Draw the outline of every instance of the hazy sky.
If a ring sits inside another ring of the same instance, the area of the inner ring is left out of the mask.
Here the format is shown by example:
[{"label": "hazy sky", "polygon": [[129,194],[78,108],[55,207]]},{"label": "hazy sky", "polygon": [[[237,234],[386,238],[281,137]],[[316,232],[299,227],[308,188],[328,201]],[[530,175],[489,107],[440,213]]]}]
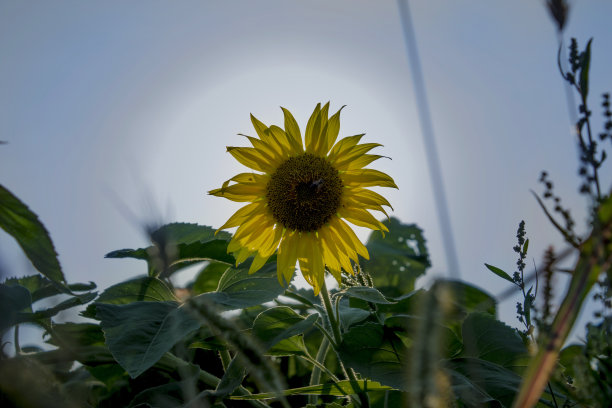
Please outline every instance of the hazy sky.
[{"label": "hazy sky", "polygon": [[[0,182],[22,199],[41,217],[51,234],[69,282],[93,280],[103,287],[145,272],[143,262],[102,258],[110,250],[147,245],[141,223],[153,220],[192,222],[219,227],[240,205],[205,194],[244,169],[225,152],[225,146],[246,143],[237,133],[253,133],[248,116],[251,112],[267,124],[282,124],[281,105],[291,110],[303,129],[317,101],[331,101],[332,110],[348,104],[342,115],[340,136],[366,132],[366,141],[385,144],[376,153],[392,157],[374,166],[395,178],[400,190],[384,192],[395,208],[394,216],[424,228],[433,262],[430,279],[447,273],[396,1],[124,1],[26,1],[0,0],[0,139],[10,143],[0,146]],[[563,84],[556,67],[557,38],[542,1],[441,0],[412,2],[411,6],[462,275],[495,295],[508,286],[484,268],[484,261],[513,272],[515,264],[515,232],[520,219],[526,220],[532,258],[538,263],[546,246],[561,242],[528,190],[542,191],[537,182],[540,171],[547,168],[566,204],[572,208],[580,226],[586,202],[577,194],[577,154],[570,132]],[[565,38],[577,37],[581,45],[594,36],[591,78],[595,129],[600,129],[600,93],[612,90],[612,31],[610,27],[612,1],[574,1]],[[32,271],[11,238],[0,233],[0,265],[12,274],[21,275]],[[500,304],[500,317],[514,324],[513,300]],[[137,219],[127,219],[118,207],[130,208]]]}]

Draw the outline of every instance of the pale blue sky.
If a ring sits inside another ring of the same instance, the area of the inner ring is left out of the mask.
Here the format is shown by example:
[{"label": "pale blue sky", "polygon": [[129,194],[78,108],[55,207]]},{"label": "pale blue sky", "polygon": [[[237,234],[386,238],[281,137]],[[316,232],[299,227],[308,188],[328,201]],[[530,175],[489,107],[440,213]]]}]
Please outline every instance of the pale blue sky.
[{"label": "pale blue sky", "polygon": [[[0,147],[0,182],[21,198],[42,218],[52,236],[69,282],[93,280],[102,287],[144,272],[144,265],[135,261],[102,259],[104,254],[115,249],[147,245],[143,231],[117,211],[116,199],[132,210],[141,222],[157,218],[218,226],[240,206],[205,194],[242,169],[225,151],[225,146],[245,143],[236,133],[251,133],[250,111],[267,124],[282,124],[281,105],[291,110],[302,127],[317,102],[331,100],[332,108],[348,105],[342,116],[341,136],[365,132],[367,140],[385,144],[377,153],[393,157],[374,166],[392,175],[401,189],[385,192],[402,222],[415,222],[424,228],[433,260],[432,276],[447,275],[396,1],[158,1],[106,2],[0,0],[0,139],[10,143]],[[537,181],[540,171],[546,168],[581,224],[584,202],[577,194],[576,155],[569,127],[563,84],[556,70],[557,41],[554,28],[541,1],[442,0],[412,1],[411,5],[461,270],[464,278],[496,294],[508,286],[483,268],[484,261],[512,271],[516,262],[512,249],[519,220],[526,219],[531,255],[538,264],[545,246],[561,243],[528,190],[541,191]],[[601,92],[612,91],[612,31],[610,27],[612,1],[595,0],[573,3],[565,39],[576,36],[582,45],[593,36],[591,103],[598,121]],[[0,263],[15,274],[27,274],[30,268],[11,239],[0,233]],[[500,305],[500,316],[511,322],[515,308],[511,300]]]}]

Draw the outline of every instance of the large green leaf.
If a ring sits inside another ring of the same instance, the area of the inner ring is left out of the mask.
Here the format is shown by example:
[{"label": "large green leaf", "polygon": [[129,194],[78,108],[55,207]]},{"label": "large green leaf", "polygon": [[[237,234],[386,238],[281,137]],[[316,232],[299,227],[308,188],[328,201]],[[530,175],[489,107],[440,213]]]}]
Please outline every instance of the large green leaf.
[{"label": "large green leaf", "polygon": [[218,288],[219,281],[223,275],[230,267],[228,264],[217,262],[211,262],[203,268],[198,274],[193,284],[192,289],[193,294],[196,295],[208,292],[214,291]]},{"label": "large green leaf", "polygon": [[106,255],[107,258],[132,258],[146,260],[151,274],[161,273],[160,267],[170,267],[169,274],[183,267],[197,262],[211,260],[228,264],[234,264],[235,260],[232,255],[227,253],[227,245],[230,235],[226,232],[220,232],[215,235],[215,230],[210,227],[184,223],[172,223],[161,227],[150,234],[153,245],[147,248],[133,249],[124,249],[111,252]]},{"label": "large green leaf", "polygon": [[195,387],[194,381],[189,379],[178,382],[179,381],[174,381],[146,389],[138,393],[129,403],[128,408],[171,408],[182,407],[184,402],[185,387]]},{"label": "large green leaf", "polygon": [[24,287],[19,285],[9,286],[4,284],[0,284],[0,334],[6,329],[20,322],[19,313],[25,309],[30,307],[32,302],[30,292]]},{"label": "large green leaf", "polygon": [[54,306],[44,309],[19,313],[16,317],[16,323],[39,323],[42,321],[54,316],[60,312],[68,309],[86,304],[94,300],[97,295],[97,292],[89,292],[79,295],[73,295]]},{"label": "large green leaf", "polygon": [[372,287],[356,286],[354,287],[350,287],[339,293],[343,295],[345,294],[350,297],[366,301],[367,302],[377,304],[392,304],[397,302],[388,300],[380,291]]},{"label": "large green leaf", "polygon": [[52,281],[41,275],[37,274],[16,278],[8,278],[4,283],[9,286],[19,285],[24,287],[31,293],[32,304],[42,299],[61,294],[66,294],[66,287],[71,293],[71,295],[76,296],[75,292],[79,292],[90,291],[96,288],[96,284],[92,282],[86,283],[69,284],[65,286],[60,285]]},{"label": "large green leaf", "polygon": [[401,340],[393,330],[377,323],[369,322],[354,326],[345,334],[339,349],[339,355],[341,359],[348,367],[352,368],[365,377],[397,389],[406,389],[402,359],[405,348]]},{"label": "large green leaf", "polygon": [[248,273],[249,262],[242,265],[239,269],[232,268],[228,269],[220,279],[217,291],[202,294],[193,298],[195,302],[210,302],[220,307],[227,309],[237,309],[255,306],[273,300],[285,291],[285,288],[278,283],[276,268],[276,257],[274,256],[259,270],[253,274]]},{"label": "large green leaf", "polygon": [[108,304],[126,304],[138,301],[176,301],[177,299],[164,282],[157,278],[145,276],[132,279],[112,286],[108,288],[96,299],[96,303],[89,306],[82,314],[84,317],[95,318],[96,312],[96,304],[103,303]]},{"label": "large green leaf", "polygon": [[470,314],[463,323],[462,334],[464,349],[462,353],[462,357],[473,357],[488,361],[502,366],[511,369],[518,366],[523,367],[528,353],[526,348],[521,338],[516,331],[516,330],[497,320],[489,314],[478,312]]},{"label": "large green leaf", "polygon": [[134,378],[142,373],[154,364],[176,343],[181,339],[195,331],[200,325],[197,319],[187,312],[175,302],[135,302],[123,305],[104,304],[100,303],[96,304],[97,313],[96,317],[100,319],[107,345],[117,362]]},{"label": "large green leaf", "polygon": [[430,267],[429,255],[421,229],[414,224],[403,224],[396,218],[392,217],[383,223],[389,228],[389,232],[383,237],[382,233],[378,231],[372,232],[366,245],[370,256],[370,260],[364,260],[361,265],[372,277],[374,281],[374,286],[387,296],[400,296],[413,290],[415,281],[420,276]]},{"label": "large green leaf", "polygon": [[41,273],[53,281],[59,283],[65,283],[65,279],[52,242],[48,232],[35,213],[34,213],[14,195],[0,184],[0,227],[13,237],[21,247],[28,258],[36,269]]},{"label": "large green leaf", "polygon": [[101,328],[98,324],[86,323],[70,323],[54,324],[51,336],[47,342],[54,345],[62,347],[70,346],[71,347],[77,347],[99,345],[104,345],[104,335]]},{"label": "large green leaf", "polygon": [[464,318],[470,313],[476,311],[480,311],[488,313],[495,317],[496,313],[496,301],[494,297],[478,287],[462,281],[446,280],[437,280],[431,290],[435,290],[439,293],[446,293],[447,298],[445,300],[450,301],[454,307],[454,311],[457,318]]},{"label": "large green leaf", "polygon": [[253,324],[252,332],[263,344],[267,349],[286,339],[303,333],[314,325],[318,318],[318,314],[313,314],[305,318],[297,314],[291,308],[284,306],[271,308],[258,315]]},{"label": "large green leaf", "polygon": [[469,406],[471,401],[486,402],[494,406],[493,399],[499,401],[503,407],[510,407],[519,389],[522,379],[519,375],[510,370],[491,362],[475,358],[458,358],[446,362],[445,366],[450,374],[453,392],[463,401]]},{"label": "large green leaf", "polygon": [[338,310],[339,312],[340,321],[344,329],[347,329],[356,324],[366,319],[373,314],[369,311],[361,308],[355,307],[350,307],[348,299],[340,299]]},{"label": "large green leaf", "polygon": [[[285,390],[282,391],[282,395],[286,396],[295,395],[321,395],[344,396],[349,395],[354,393],[352,386],[350,381],[346,380],[335,383],[329,383],[310,386]],[[358,387],[370,391],[382,391],[391,390],[392,388],[373,381],[359,380],[355,382]],[[231,396],[230,399],[239,400],[249,400],[268,399],[275,398],[277,395],[273,393],[259,393],[261,394],[256,394],[240,396]]]},{"label": "large green leaf", "polygon": [[[419,334],[417,331],[422,325],[424,317],[412,315],[401,315],[397,314],[386,318],[384,324],[387,327],[397,331],[401,330],[402,332],[397,334],[410,340],[410,342]],[[437,336],[439,336],[442,348],[441,351],[445,357],[449,358],[455,356],[461,351],[463,344],[453,330],[443,325],[434,323],[435,325],[434,330],[438,331]],[[430,347],[435,347],[435,345],[430,343]]]}]

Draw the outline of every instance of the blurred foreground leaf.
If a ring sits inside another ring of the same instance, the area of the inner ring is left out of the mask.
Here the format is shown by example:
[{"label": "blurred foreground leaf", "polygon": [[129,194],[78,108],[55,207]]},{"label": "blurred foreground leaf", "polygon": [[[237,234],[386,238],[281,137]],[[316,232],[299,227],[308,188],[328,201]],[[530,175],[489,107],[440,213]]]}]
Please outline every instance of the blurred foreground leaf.
[{"label": "blurred foreground leaf", "polygon": [[366,246],[370,256],[370,260],[363,260],[362,265],[363,269],[370,274],[374,282],[374,286],[384,294],[388,296],[399,296],[413,291],[416,279],[424,274],[427,268],[431,266],[424,236],[422,230],[415,224],[402,224],[396,217],[392,217],[384,223],[390,231],[383,236],[381,232],[375,231],[370,234]]}]

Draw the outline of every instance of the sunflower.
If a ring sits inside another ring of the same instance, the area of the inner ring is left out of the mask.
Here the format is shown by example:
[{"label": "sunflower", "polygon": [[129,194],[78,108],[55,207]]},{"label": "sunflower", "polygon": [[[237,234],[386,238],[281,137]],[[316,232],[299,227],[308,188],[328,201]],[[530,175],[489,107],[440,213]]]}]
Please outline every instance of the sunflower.
[{"label": "sunflower", "polygon": [[340,282],[341,270],[353,274],[351,260],[358,264],[358,256],[369,259],[368,251],[345,221],[374,230],[388,231],[387,227],[367,210],[374,210],[387,214],[383,206],[392,208],[386,198],[366,187],[378,186],[398,188],[392,178],[385,173],[364,167],[383,156],[367,153],[381,144],[375,143],[359,143],[365,134],[345,137],[336,142],[340,127],[340,110],[332,116],[328,116],[329,102],[322,107],[318,104],[307,123],[304,144],[298,124],[291,113],[283,107],[285,129],[273,125],[268,127],[251,115],[251,120],[258,137],[246,136],[253,147],[227,147],[227,151],[239,162],[254,171],[239,174],[224,183],[221,188],[210,190],[209,194],[248,204],[237,210],[219,230],[238,227],[228,246],[228,252],[233,253],[237,265],[254,255],[249,271],[255,273],[278,248],[277,267],[279,283],[291,281],[297,260],[304,278],[313,288],[316,296],[324,282],[325,268]]}]

